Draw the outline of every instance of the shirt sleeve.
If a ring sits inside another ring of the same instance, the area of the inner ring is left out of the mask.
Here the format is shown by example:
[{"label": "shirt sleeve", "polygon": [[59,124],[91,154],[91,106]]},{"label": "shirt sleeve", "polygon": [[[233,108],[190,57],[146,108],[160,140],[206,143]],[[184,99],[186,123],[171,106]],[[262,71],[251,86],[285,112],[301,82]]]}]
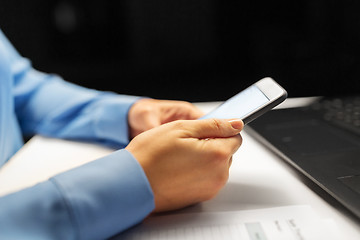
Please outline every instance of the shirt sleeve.
[{"label": "shirt sleeve", "polygon": [[56,75],[43,73],[32,68],[30,61],[19,54],[3,34],[0,34],[1,40],[7,50],[4,54],[11,67],[11,73],[13,77],[13,91],[15,98],[15,110],[23,133],[27,135],[39,134],[52,137],[82,140],[91,140],[115,147],[124,147],[129,142],[129,138],[127,117],[128,111],[132,104],[139,99],[139,97],[117,94],[110,92],[99,91],[85,88],[65,81],[60,77]]},{"label": "shirt sleeve", "polygon": [[153,194],[144,172],[139,164],[129,152],[123,149],[115,152],[110,155],[66,172],[57,175],[49,180],[29,188],[0,198],[0,239],[106,239],[130,227],[144,219],[154,208]]},{"label": "shirt sleeve", "polygon": [[[145,218],[154,208],[154,201],[152,191],[148,181],[141,167],[134,157],[127,150],[122,149],[102,158],[55,176],[49,180],[15,193],[0,197],[0,239],[105,239],[130,227]],[[11,69],[16,116],[24,134],[40,134],[48,136],[74,139],[91,140],[116,147],[123,147],[129,142],[127,116],[129,108],[139,98],[124,95],[87,89],[67,82],[55,75],[46,74],[34,70],[28,60],[20,56],[4,36],[0,34],[1,43],[5,46],[6,51],[2,52]]]},{"label": "shirt sleeve", "polygon": [[89,140],[115,147],[123,147],[127,145],[129,141],[128,124],[128,112],[133,103],[139,98],[137,97],[116,94],[109,92],[104,92],[88,89],[66,82],[57,76],[41,73],[25,65],[21,70],[23,73],[15,73],[15,86],[14,90],[15,96],[15,107],[21,128],[24,134],[40,134],[46,136],[63,138],[81,140]]}]

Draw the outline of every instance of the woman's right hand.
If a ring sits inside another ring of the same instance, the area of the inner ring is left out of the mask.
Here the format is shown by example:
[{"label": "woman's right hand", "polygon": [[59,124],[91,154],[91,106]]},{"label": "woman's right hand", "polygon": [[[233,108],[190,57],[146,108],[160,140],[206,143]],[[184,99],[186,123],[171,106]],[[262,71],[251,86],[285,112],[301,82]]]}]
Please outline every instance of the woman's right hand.
[{"label": "woman's right hand", "polygon": [[243,122],[238,119],[229,120],[211,119],[204,120],[181,120],[168,123],[144,132],[133,139],[126,148],[130,152],[131,152],[143,168],[153,190],[155,203],[155,212],[178,209],[193,204],[213,198],[224,185],[228,179],[232,156],[240,146],[242,142],[242,138],[239,134],[243,127]]}]

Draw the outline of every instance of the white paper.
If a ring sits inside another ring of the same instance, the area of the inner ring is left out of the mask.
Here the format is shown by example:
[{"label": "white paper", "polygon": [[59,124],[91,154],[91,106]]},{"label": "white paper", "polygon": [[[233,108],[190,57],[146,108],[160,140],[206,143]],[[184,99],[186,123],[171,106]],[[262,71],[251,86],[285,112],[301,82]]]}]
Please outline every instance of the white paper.
[{"label": "white paper", "polygon": [[336,226],[333,221],[320,219],[309,206],[291,206],[285,207],[229,212],[210,212],[198,213],[174,214],[150,217],[138,226],[114,238],[115,239],[127,239],[174,240],[218,240],[222,239],[231,240],[298,240],[339,239]]}]

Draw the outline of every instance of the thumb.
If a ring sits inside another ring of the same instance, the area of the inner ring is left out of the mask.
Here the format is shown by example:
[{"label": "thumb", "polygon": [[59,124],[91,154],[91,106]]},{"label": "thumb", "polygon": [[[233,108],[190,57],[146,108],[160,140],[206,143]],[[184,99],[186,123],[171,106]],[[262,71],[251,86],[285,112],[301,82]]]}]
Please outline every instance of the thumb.
[{"label": "thumb", "polygon": [[241,119],[206,119],[202,120],[198,120],[192,121],[191,126],[190,125],[192,136],[190,137],[200,138],[198,139],[209,138],[225,138],[234,136],[238,134],[242,130],[244,125]]}]

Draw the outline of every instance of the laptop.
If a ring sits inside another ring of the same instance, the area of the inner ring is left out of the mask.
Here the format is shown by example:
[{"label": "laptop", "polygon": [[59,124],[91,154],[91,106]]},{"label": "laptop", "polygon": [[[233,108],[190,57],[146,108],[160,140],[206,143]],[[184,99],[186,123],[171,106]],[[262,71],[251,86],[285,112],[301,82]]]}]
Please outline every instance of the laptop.
[{"label": "laptop", "polygon": [[271,149],[330,194],[358,217],[360,218],[360,96],[342,97],[322,98],[305,107],[280,109],[271,111],[249,124],[247,131],[257,139]]}]

